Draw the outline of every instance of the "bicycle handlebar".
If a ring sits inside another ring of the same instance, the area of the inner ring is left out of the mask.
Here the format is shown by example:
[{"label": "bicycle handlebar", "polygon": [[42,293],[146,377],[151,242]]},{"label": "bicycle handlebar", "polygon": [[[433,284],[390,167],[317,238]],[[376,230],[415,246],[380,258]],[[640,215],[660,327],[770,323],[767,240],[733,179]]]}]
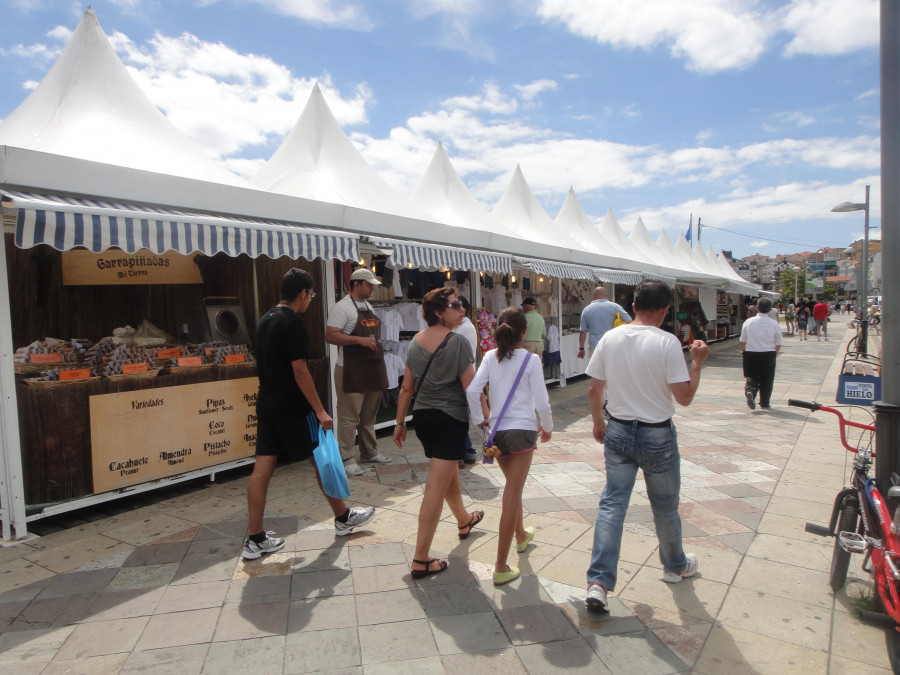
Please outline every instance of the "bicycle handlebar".
[{"label": "bicycle handlebar", "polygon": [[[873,425],[868,425],[852,421],[845,419],[840,411],[830,407],[814,402],[809,402],[793,399],[788,399],[788,405],[791,406],[805,408],[814,412],[821,411],[832,413],[839,419],[841,442],[848,451],[856,453],[859,449],[849,444],[846,437],[846,427],[854,427],[866,431],[875,432],[877,428]],[[873,451],[872,456],[876,456]]]},{"label": "bicycle handlebar", "polygon": [[788,406],[792,406],[804,408],[808,409],[812,411],[817,411],[822,407],[817,403],[812,403],[800,400],[792,399],[788,399]]}]

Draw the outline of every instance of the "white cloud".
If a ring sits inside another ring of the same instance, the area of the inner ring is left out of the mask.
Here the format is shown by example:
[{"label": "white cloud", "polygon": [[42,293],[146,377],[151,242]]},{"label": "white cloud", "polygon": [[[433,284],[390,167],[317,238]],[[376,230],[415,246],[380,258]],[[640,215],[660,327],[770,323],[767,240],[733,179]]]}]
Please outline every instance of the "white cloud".
[{"label": "white cloud", "polygon": [[765,49],[769,34],[766,18],[756,10],[756,3],[749,0],[692,0],[688,2],[673,2],[669,0],[596,0],[589,2],[578,0],[541,0],[538,13],[544,20],[561,22],[573,33],[616,48],[636,48],[649,49],[666,45],[673,57],[686,59],[689,69],[704,72],[714,72],[746,67],[754,62]]},{"label": "white cloud", "polygon": [[[249,147],[281,142],[299,117],[314,82],[313,78],[297,78],[285,67],[267,57],[239,53],[224,44],[205,42],[187,33],[175,38],[157,34],[145,48],[139,48],[126,36],[116,32],[110,39],[134,78],[149,97],[183,133],[213,156],[219,158],[241,154]],[[365,123],[373,95],[365,85],[359,85],[351,97],[343,97],[333,85],[328,74],[318,79],[335,118],[345,125]]]},{"label": "white cloud", "polygon": [[540,79],[525,85],[513,85],[513,87],[520,95],[525,102],[530,102],[545,91],[558,89],[558,85],[554,80],[548,79]]},{"label": "white cloud", "polygon": [[801,54],[830,55],[841,54],[864,48],[876,47],[878,43],[878,0],[794,0],[783,16],[783,28],[795,35],[785,48],[785,54],[790,55]]},{"label": "white cloud", "polygon": [[688,2],[675,2],[671,0],[540,0],[538,14],[544,20],[562,23],[572,33],[618,49],[644,49],[667,48],[673,58],[686,60],[687,68],[704,74],[744,68],[756,62],[781,31],[791,36],[783,52],[788,56],[803,54],[832,55],[876,47],[878,40],[878,23],[877,0],[792,0],[779,6],[765,5],[755,0],[692,0]]},{"label": "white cloud", "polygon": [[768,117],[767,121],[763,123],[762,128],[768,132],[775,132],[780,131],[786,127],[793,128],[803,128],[812,125],[816,123],[816,118],[802,111],[788,111],[784,112],[773,113]]},{"label": "white cloud", "polygon": [[750,246],[756,248],[760,248],[765,247],[770,245],[770,242],[766,241],[753,241],[755,242],[751,242]]},{"label": "white cloud", "polygon": [[196,0],[200,6],[207,6],[222,2],[232,2],[238,4],[256,4],[272,12],[285,16],[295,18],[312,23],[347,29],[365,31],[370,30],[374,24],[366,12],[362,3],[348,2],[344,0]]}]

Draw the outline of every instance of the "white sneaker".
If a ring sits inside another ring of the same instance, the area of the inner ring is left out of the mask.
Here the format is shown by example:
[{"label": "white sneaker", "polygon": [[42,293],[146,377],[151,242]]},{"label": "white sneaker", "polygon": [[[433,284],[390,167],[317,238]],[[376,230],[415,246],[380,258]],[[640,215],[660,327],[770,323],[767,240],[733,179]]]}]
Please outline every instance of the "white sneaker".
[{"label": "white sneaker", "polygon": [[354,459],[344,464],[345,473],[349,476],[360,476],[365,473],[365,469],[361,468]]},{"label": "white sneaker", "polygon": [[380,453],[372,457],[367,459],[363,459],[359,460],[363,463],[382,464],[389,464],[393,461]]},{"label": "white sneaker", "polygon": [[692,553],[686,553],[687,565],[681,572],[664,572],[661,580],[667,583],[678,583],[682,581],[682,579],[691,577],[697,574],[699,568],[699,564],[696,555]]},{"label": "white sneaker", "polygon": [[248,537],[242,551],[242,557],[247,560],[257,559],[264,554],[269,554],[279,550],[284,547],[285,540],[281,538],[276,538],[269,536],[274,532],[267,532],[265,540],[260,543],[256,543]]},{"label": "white sneaker", "polygon": [[598,583],[592,583],[588,585],[587,596],[585,602],[586,607],[590,610],[601,611],[606,611],[608,610],[606,589]]},{"label": "white sneaker", "polygon": [[369,523],[375,517],[375,507],[359,508],[361,507],[355,507],[350,509],[350,513],[347,522],[345,523],[335,519],[335,527],[337,536],[348,536],[356,527],[361,527]]}]

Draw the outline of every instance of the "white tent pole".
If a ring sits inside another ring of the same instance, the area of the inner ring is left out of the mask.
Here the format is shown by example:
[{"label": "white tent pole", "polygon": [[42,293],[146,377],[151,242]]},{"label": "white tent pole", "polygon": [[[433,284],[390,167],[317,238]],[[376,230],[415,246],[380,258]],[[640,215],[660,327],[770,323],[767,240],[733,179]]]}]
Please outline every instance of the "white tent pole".
[{"label": "white tent pole", "polygon": [[[324,289],[320,289],[323,305],[323,323],[322,330],[326,332],[328,313],[336,303],[335,280],[335,265],[333,260],[323,260],[324,270]],[[330,407],[331,415],[336,418],[337,414],[337,405],[336,390],[334,380],[334,369],[338,355],[338,346],[325,342],[329,361]],[[395,274],[399,272],[399,268],[395,268]]]},{"label": "white tent pole", "polygon": [[5,248],[5,237],[0,232],[0,314],[2,321],[0,328],[0,445],[0,517],[2,521],[2,539],[24,538],[27,533],[19,426],[14,373],[14,353],[11,324],[11,312]]}]

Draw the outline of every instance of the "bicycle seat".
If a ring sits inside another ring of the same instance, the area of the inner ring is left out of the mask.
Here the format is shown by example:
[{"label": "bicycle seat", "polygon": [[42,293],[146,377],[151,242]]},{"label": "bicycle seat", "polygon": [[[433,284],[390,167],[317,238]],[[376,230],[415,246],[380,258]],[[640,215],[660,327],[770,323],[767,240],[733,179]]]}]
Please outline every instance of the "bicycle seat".
[{"label": "bicycle seat", "polygon": [[888,491],[888,498],[900,499],[900,486],[892,486]]}]

